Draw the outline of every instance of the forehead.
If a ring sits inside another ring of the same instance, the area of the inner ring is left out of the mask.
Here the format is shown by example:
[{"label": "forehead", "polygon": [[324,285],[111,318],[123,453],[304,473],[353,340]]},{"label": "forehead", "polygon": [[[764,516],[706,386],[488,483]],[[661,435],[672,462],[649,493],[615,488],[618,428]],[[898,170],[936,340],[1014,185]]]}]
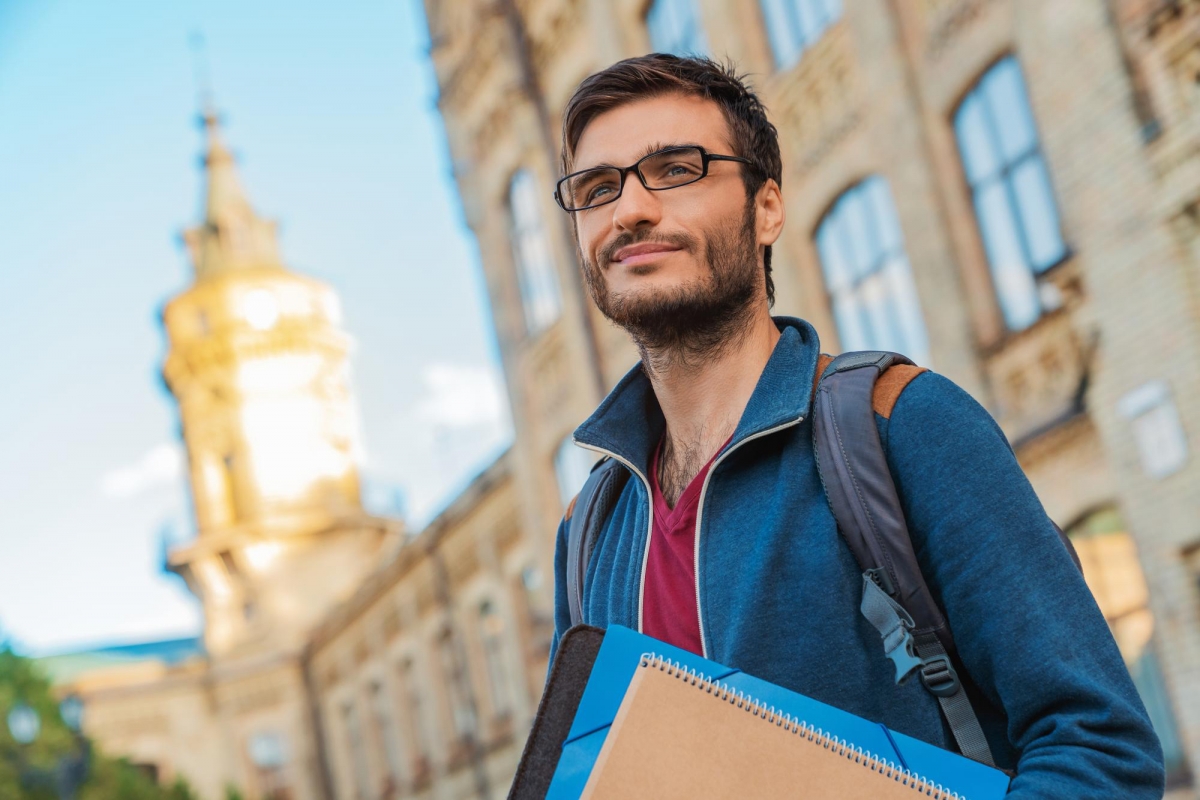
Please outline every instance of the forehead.
[{"label": "forehead", "polygon": [[729,154],[731,150],[728,125],[718,105],[713,101],[698,97],[678,94],[669,94],[630,102],[599,114],[585,128],[575,150],[573,171],[600,165],[624,166],[632,163],[658,145],[697,144],[712,152]]}]

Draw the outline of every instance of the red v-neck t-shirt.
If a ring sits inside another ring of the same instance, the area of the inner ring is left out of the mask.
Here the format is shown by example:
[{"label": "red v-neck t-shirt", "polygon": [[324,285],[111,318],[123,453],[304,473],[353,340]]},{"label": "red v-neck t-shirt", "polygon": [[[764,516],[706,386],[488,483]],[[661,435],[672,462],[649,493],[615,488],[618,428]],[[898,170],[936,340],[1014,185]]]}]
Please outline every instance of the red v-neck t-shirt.
[{"label": "red v-neck t-shirt", "polygon": [[650,474],[654,520],[647,561],[642,605],[643,613],[643,633],[699,655],[702,649],[698,615],[695,564],[696,525],[701,489],[717,454],[706,464],[685,489],[674,508],[669,507],[660,489],[657,473],[659,454],[657,447],[651,462]]}]

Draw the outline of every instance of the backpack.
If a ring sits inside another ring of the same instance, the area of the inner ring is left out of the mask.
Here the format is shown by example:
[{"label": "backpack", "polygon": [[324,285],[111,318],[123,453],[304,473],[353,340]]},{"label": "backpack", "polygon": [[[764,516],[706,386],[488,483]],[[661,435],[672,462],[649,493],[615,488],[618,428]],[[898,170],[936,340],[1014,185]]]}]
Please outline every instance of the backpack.
[{"label": "backpack", "polygon": [[[899,353],[866,351],[819,357],[811,417],[818,472],[838,528],[862,570],[861,613],[880,634],[885,655],[893,661],[898,685],[917,673],[923,686],[935,696],[962,755],[995,767],[987,741],[951,658],[957,652],[948,622],[933,598],[921,572],[875,422],[877,409],[886,417],[906,385],[924,370]],[[572,627],[581,622],[584,574],[599,531],[612,510],[631,473],[618,462],[606,457],[597,463],[567,512],[567,595]],[[1054,526],[1077,568],[1080,562],[1065,534]],[[879,379],[893,366],[898,368],[883,381]]]}]

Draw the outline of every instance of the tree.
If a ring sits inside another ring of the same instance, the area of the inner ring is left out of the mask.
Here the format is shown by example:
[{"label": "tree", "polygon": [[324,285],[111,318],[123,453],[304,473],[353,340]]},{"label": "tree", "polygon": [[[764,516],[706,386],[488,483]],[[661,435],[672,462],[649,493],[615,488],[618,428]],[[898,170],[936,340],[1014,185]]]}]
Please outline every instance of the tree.
[{"label": "tree", "polygon": [[[0,723],[0,800],[55,800],[56,794],[53,784],[22,785],[20,764],[24,763],[38,770],[53,769],[58,760],[77,751],[76,736],[63,721],[49,681],[32,661],[13,652],[8,642],[0,640],[0,716],[6,718],[9,711],[17,702],[24,702],[36,711],[41,721],[40,733],[30,745],[20,745],[14,740],[6,725]],[[142,771],[124,759],[106,756],[93,746],[91,750],[89,775],[78,795],[80,800],[198,800],[197,795],[181,777],[170,786],[160,786]]]}]

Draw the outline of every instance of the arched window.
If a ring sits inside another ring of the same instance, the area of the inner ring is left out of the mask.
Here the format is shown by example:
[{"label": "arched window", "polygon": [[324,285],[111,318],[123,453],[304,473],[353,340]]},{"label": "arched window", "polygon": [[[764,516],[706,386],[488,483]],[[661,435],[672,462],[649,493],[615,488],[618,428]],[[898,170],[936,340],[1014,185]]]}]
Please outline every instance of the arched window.
[{"label": "arched window", "polygon": [[352,698],[343,703],[341,711],[348,749],[351,757],[353,769],[352,775],[355,797],[365,799],[368,795],[370,784],[370,776],[357,708]]},{"label": "arched window", "polygon": [[708,53],[708,46],[695,0],[654,0],[647,14],[647,24],[652,46],[655,51],[680,55],[703,55]]},{"label": "arched window", "polygon": [[373,678],[367,685],[367,695],[372,733],[372,744],[377,762],[386,768],[388,784],[393,784],[399,780],[403,769],[401,752],[394,720],[391,712],[392,705],[382,680]]},{"label": "arched window", "polygon": [[430,769],[429,748],[429,737],[426,726],[422,687],[414,657],[410,655],[403,658],[397,666],[398,692],[401,704],[400,719],[404,721],[404,728],[411,757],[409,764],[410,782],[420,783],[427,777]]},{"label": "arched window", "polygon": [[1108,623],[1161,742],[1168,776],[1168,786],[1186,781],[1188,770],[1185,754],[1155,650],[1155,619],[1149,607],[1149,588],[1141,567],[1134,538],[1128,531],[1119,512],[1113,508],[1092,512],[1067,530],[1082,565],[1084,577]]},{"label": "arched window", "polygon": [[512,686],[505,655],[505,621],[492,601],[484,600],[479,607],[479,631],[488,679],[492,711],[495,717],[505,717],[512,712]]},{"label": "arched window", "polygon": [[955,133],[1000,306],[1007,325],[1012,330],[1022,330],[1036,321],[1044,309],[1035,277],[1064,259],[1068,253],[1061,232],[1059,216],[1019,65],[1013,56],[1002,59],[983,75],[960,104],[954,115]]},{"label": "arched window", "polygon": [[561,442],[555,454],[554,465],[561,502],[564,510],[586,481],[597,458],[595,454],[574,444],[571,437],[567,436]]},{"label": "arched window", "polygon": [[465,662],[465,653],[461,652],[460,645],[451,629],[447,628],[439,636],[438,647],[439,665],[445,680],[446,699],[448,703],[455,741],[461,741],[477,732],[477,718],[470,686],[471,677],[469,667]]},{"label": "arched window", "polygon": [[898,220],[887,183],[882,177],[872,176],[844,192],[821,221],[816,234],[816,242],[838,329],[844,351],[861,350],[892,350],[906,355],[919,364],[929,364],[928,340]]},{"label": "arched window", "polygon": [[561,311],[561,297],[553,259],[552,249],[544,227],[536,180],[528,169],[522,169],[515,174],[511,182],[509,196],[512,229],[511,236],[524,315],[526,330],[529,335],[537,335],[559,318]]},{"label": "arched window", "polygon": [[542,570],[531,560],[521,571],[520,575],[513,583],[513,595],[518,605],[521,622],[520,626],[528,637],[529,651],[548,655],[551,641],[554,631],[553,611],[543,594],[542,589],[545,582]]},{"label": "arched window", "polygon": [[786,69],[797,62],[805,50],[814,44],[831,24],[840,18],[842,11],[841,0],[760,0],[766,30],[769,37],[777,68]]}]

